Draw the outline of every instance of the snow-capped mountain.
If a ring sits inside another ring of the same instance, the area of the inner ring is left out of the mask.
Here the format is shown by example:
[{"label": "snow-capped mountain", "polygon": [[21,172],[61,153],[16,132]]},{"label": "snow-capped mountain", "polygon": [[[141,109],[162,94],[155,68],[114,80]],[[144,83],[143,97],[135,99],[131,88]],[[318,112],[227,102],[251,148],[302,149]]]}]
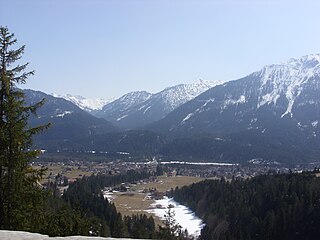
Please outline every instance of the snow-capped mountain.
[{"label": "snow-capped mountain", "polygon": [[105,106],[96,113],[125,128],[140,127],[144,130],[119,132],[107,121],[103,119],[97,119],[65,99],[55,97],[31,90],[25,90],[27,98],[27,103],[35,103],[43,98],[47,98],[47,104],[40,110],[37,118],[32,118],[30,123],[34,125],[52,122],[54,126],[36,139],[36,143],[40,143],[50,147],[54,146],[58,149],[96,149],[100,151],[107,151],[112,150],[153,154],[159,154],[165,158],[200,160],[220,162],[246,162],[251,164],[260,163],[281,163],[294,164],[309,163],[320,164],[320,54],[312,54],[301,58],[293,59],[283,63],[265,66],[260,70],[238,80],[223,83],[203,81],[190,85],[186,84],[174,86],[155,94],[144,92],[134,92],[127,94]]},{"label": "snow-capped mountain", "polygon": [[[204,80],[200,79],[199,81],[194,83],[188,84],[182,84],[171,87],[169,87],[160,92],[153,95],[149,100],[150,102],[153,101],[160,101],[164,103],[164,106],[165,110],[170,112],[186,102],[191,100],[210,88],[211,88],[222,83],[219,81],[212,81]],[[140,110],[147,111],[150,106],[150,104],[145,104],[145,106]]]},{"label": "snow-capped mountain", "polygon": [[78,137],[81,138],[88,136],[118,131],[116,127],[115,127],[109,122],[104,119],[98,119],[80,108],[71,102],[64,99],[52,96],[39,91],[29,90],[24,90],[27,105],[34,104],[45,98],[45,103],[37,112],[36,116],[31,115],[29,123],[30,125],[34,126],[46,124],[50,122],[52,125],[49,129],[42,134],[36,136],[36,144],[40,143],[44,144],[52,141],[57,142],[62,141],[66,142]]},{"label": "snow-capped mountain", "polygon": [[182,84],[167,88],[160,92],[155,94],[152,94],[144,92],[139,92],[139,96],[136,92],[125,95],[119,99],[105,106],[97,115],[98,116],[103,117],[118,126],[127,129],[134,129],[159,120],[166,116],[168,113],[212,87],[222,83],[218,81],[212,81],[198,80],[200,81],[190,84]]},{"label": "snow-capped mountain", "polygon": [[[165,118],[149,126],[148,129],[168,134],[174,137],[207,134],[215,134],[223,137],[216,138],[228,142],[233,141],[250,147],[244,151],[251,151],[255,146],[265,152],[288,147],[293,148],[292,152],[304,145],[310,147],[320,143],[320,54],[312,54],[301,58],[291,59],[288,62],[266,66],[260,70],[238,80],[228,82],[212,88],[168,114]],[[253,157],[267,157],[258,154]],[[247,136],[241,143],[238,140]],[[262,143],[270,148],[263,148]],[[317,148],[312,149],[313,154]],[[271,150],[270,146],[276,148]],[[301,156],[297,153],[296,157]]]},{"label": "snow-capped mountain", "polygon": [[260,86],[260,94],[259,98],[258,107],[260,107],[264,105],[273,103],[275,105],[280,97],[280,96],[284,95],[287,101],[287,107],[285,112],[280,116],[283,117],[288,114],[292,117],[293,114],[292,111],[295,101],[299,99],[299,97],[305,88],[313,85],[317,88],[319,88],[320,64],[320,54],[311,54],[303,57],[299,59],[291,59],[285,63],[275,65],[265,66],[262,70],[252,74],[261,79]]},{"label": "snow-capped mountain", "polygon": [[113,101],[114,99],[93,98],[86,98],[82,96],[78,95],[74,95],[68,94],[67,95],[51,94],[55,97],[63,98],[69,101],[70,101],[76,105],[80,108],[88,112],[91,112],[100,110],[107,104]]},{"label": "snow-capped mountain", "polygon": [[127,112],[132,108],[144,102],[149,99],[152,95],[152,94],[145,91],[135,91],[126,94],[106,105],[99,111],[95,114],[95,116],[104,118],[112,122],[116,122],[121,120],[123,118],[127,117]]}]

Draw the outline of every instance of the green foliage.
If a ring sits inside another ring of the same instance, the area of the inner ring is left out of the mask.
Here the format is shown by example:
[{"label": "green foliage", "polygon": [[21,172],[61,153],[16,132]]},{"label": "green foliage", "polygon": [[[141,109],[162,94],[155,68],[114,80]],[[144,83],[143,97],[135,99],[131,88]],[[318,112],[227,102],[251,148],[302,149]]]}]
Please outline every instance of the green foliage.
[{"label": "green foliage", "polygon": [[179,236],[181,235],[182,231],[181,232],[182,227],[177,223],[174,217],[175,217],[175,214],[170,207],[166,213],[165,218],[163,222],[164,226],[159,226],[158,236],[157,237],[161,239],[172,240],[176,240],[180,239]]},{"label": "green foliage", "polygon": [[29,64],[15,65],[15,62],[19,60],[24,52],[25,47],[23,46],[17,49],[11,49],[17,42],[13,34],[10,33],[6,27],[0,27],[0,229],[23,229],[34,230],[38,229],[39,216],[42,204],[45,198],[37,183],[43,173],[43,170],[38,171],[32,170],[28,167],[28,163],[40,153],[35,150],[29,150],[32,145],[32,136],[37,133],[48,127],[48,125],[31,128],[27,125],[30,114],[35,114],[36,110],[43,104],[43,100],[31,106],[26,106],[24,101],[25,97],[22,91],[17,88],[17,84],[24,84],[29,76],[33,75],[33,71],[29,72],[24,72]]},{"label": "green foliage", "polygon": [[83,219],[80,212],[72,208],[60,198],[55,197],[51,195],[47,199],[45,206],[45,211],[41,214],[44,216],[43,222],[39,225],[41,226],[38,232],[52,236],[59,236],[80,235],[88,235],[89,233],[91,223],[88,219]]},{"label": "green foliage", "polygon": [[191,236],[190,237],[186,228],[183,232],[181,225],[175,220],[175,212],[170,208],[169,208],[164,217],[165,217],[163,221],[163,225],[159,227],[158,231],[156,233],[156,239],[171,240],[192,240],[195,238]]},{"label": "green foliage", "polygon": [[62,198],[73,209],[78,209],[84,219],[91,221],[90,228],[91,235],[101,236],[124,237],[136,237],[151,238],[154,236],[155,226],[153,218],[148,218],[144,215],[134,215],[130,217],[127,216],[123,219],[120,213],[117,212],[115,206],[102,196],[101,190],[105,187],[109,187],[117,185],[123,182],[131,182],[150,177],[150,173],[142,172],[141,173],[131,170],[125,174],[113,176],[98,175],[96,176],[84,177],[69,186],[68,190],[64,194]]},{"label": "green foliage", "polygon": [[320,179],[309,173],[293,174],[271,175],[259,176],[249,180],[233,180],[232,182],[207,180],[190,186],[174,190],[172,193],[175,199],[183,204],[187,205],[205,220],[206,224],[201,234],[201,239],[283,239],[317,239],[320,233],[320,229],[317,227],[320,223]]},{"label": "green foliage", "polygon": [[156,176],[162,176],[164,173],[163,167],[159,164],[158,166],[157,164],[156,171]]},{"label": "green foliage", "polygon": [[131,217],[127,216],[124,217],[124,221],[128,229],[128,232],[130,236],[134,238],[145,239],[153,238],[154,236],[155,230],[155,226],[154,219],[151,217],[148,218],[145,214],[141,215],[132,215]]}]

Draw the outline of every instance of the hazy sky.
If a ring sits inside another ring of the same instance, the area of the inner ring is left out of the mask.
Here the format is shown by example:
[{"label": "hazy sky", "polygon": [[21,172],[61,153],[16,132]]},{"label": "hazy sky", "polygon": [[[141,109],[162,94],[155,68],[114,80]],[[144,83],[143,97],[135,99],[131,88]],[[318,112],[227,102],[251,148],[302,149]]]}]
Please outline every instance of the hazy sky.
[{"label": "hazy sky", "polygon": [[0,25],[8,26],[9,30],[15,33],[20,45],[25,44],[27,48],[24,58],[36,72],[35,76],[29,79],[25,87],[43,91],[47,93],[78,94],[88,97],[117,97],[130,91],[141,90],[156,92],[170,86],[182,83],[190,83],[200,79],[225,81],[239,78],[259,69],[268,64],[282,62],[292,57],[299,57],[307,54],[320,52],[320,0],[314,0],[192,0],[29,0],[0,0]]}]

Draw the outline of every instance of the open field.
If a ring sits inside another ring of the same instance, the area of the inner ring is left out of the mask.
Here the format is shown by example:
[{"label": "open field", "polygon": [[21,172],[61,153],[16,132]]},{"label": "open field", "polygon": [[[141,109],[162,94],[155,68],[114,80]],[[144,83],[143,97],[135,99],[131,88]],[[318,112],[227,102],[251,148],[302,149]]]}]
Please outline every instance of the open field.
[{"label": "open field", "polygon": [[199,182],[205,179],[201,178],[188,176],[175,176],[171,177],[161,176],[162,177],[158,177],[158,182],[154,182],[144,185],[144,188],[148,189],[151,188],[155,188],[160,192],[166,192],[166,191],[171,189],[172,188],[185,186],[190,185],[193,183]]},{"label": "open field", "polygon": [[[148,209],[153,202],[153,200],[150,200],[145,198],[146,194],[144,193],[134,192],[130,192],[133,194],[119,193],[114,193],[115,197],[116,198],[112,201],[116,206],[117,210],[124,216],[125,215],[129,216],[133,214],[145,214],[148,216],[153,216],[154,218],[154,215],[145,211],[144,210]],[[161,219],[157,219],[157,223],[159,224]]]},{"label": "open field", "polygon": [[[92,175],[92,172],[89,171],[84,169],[79,169],[75,167],[71,166],[61,165],[53,165],[47,167],[47,170],[42,180],[41,179],[41,183],[43,183],[47,182],[49,177],[52,176],[56,176],[59,174],[64,174],[62,175],[68,178],[72,178],[76,179],[81,178],[84,176],[88,176]],[[35,169],[40,169],[42,168],[38,166],[34,166]]]},{"label": "open field", "polygon": [[116,206],[117,210],[123,215],[141,214],[145,214],[148,216],[153,216],[157,225],[161,224],[161,220],[157,217],[152,214],[147,212],[146,210],[150,209],[150,206],[154,201],[146,198],[147,194],[141,191],[151,189],[156,189],[160,192],[164,192],[172,188],[185,186],[194,183],[204,180],[203,178],[192,177],[186,176],[181,176],[167,177],[163,176],[158,178],[158,182],[152,182],[138,185],[132,189],[132,191],[126,193],[118,192],[113,194],[114,199],[112,201]]}]

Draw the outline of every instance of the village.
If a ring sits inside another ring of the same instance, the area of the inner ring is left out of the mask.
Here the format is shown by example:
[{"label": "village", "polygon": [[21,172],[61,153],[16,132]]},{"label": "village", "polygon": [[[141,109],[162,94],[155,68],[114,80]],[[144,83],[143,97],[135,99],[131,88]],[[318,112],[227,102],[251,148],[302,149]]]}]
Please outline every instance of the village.
[{"label": "village", "polygon": [[[121,174],[125,174],[128,170],[143,171],[151,173],[161,171],[161,174],[156,174],[174,178],[178,176],[192,177],[198,179],[219,179],[223,178],[227,180],[236,179],[244,179],[251,178],[257,175],[275,173],[285,173],[291,171],[289,168],[281,165],[261,164],[252,163],[246,165],[222,163],[194,163],[171,161],[173,162],[162,162],[153,158],[140,161],[131,162],[129,161],[124,161],[120,159],[111,161],[100,161],[70,160],[70,159],[58,161],[44,161],[40,159],[29,164],[36,169],[46,168],[46,171],[41,183],[45,187],[49,184],[53,183],[59,188],[61,195],[68,185],[85,176],[96,175],[106,175],[113,176]],[[127,190],[133,187],[128,183],[123,183],[120,189],[122,191]],[[143,180],[145,184],[152,182],[157,183],[158,178],[152,178]],[[293,171],[298,172],[304,170],[306,168],[294,168]],[[312,170],[312,165],[309,169]]]}]

